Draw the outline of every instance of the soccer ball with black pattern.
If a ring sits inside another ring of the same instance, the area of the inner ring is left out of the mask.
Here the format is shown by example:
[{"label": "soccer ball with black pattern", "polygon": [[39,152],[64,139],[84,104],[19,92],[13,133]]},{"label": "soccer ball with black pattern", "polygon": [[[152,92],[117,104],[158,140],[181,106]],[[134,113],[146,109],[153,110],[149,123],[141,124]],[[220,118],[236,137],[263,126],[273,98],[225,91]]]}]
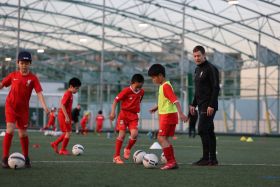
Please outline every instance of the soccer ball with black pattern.
[{"label": "soccer ball with black pattern", "polygon": [[17,169],[25,167],[25,159],[24,155],[20,154],[22,153],[14,152],[16,153],[12,153],[9,157],[8,160],[8,164],[10,168],[15,169]]},{"label": "soccer ball with black pattern", "polygon": [[146,152],[141,150],[137,150],[133,155],[133,159],[134,163],[138,164],[142,164],[144,155],[146,155]]},{"label": "soccer ball with black pattern", "polygon": [[149,169],[154,168],[156,168],[158,164],[158,160],[159,161],[157,156],[156,155],[151,153],[152,154],[146,154],[143,158],[143,163],[144,167]]},{"label": "soccer ball with black pattern", "polygon": [[72,151],[73,155],[78,156],[82,155],[83,153],[84,155],[84,150],[85,150],[83,146],[79,144],[77,144],[73,146]]}]

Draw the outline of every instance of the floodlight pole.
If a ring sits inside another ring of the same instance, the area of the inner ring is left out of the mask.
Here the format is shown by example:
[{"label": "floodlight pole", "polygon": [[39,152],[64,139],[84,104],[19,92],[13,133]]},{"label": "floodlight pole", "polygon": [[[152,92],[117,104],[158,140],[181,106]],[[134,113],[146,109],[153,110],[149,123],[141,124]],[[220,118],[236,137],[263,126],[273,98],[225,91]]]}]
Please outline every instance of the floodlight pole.
[{"label": "floodlight pole", "polygon": [[16,58],[16,64],[18,59],[17,57],[20,49],[20,14],[21,4],[21,0],[18,0],[18,12],[17,27],[17,45],[16,56],[15,60]]},{"label": "floodlight pole", "polygon": [[[181,52],[180,69],[180,101],[182,102],[180,102],[182,106],[181,106],[184,113],[187,112],[183,110],[185,110],[184,104],[183,106],[184,100],[183,94],[184,88],[184,63],[183,65],[184,61],[184,56],[185,42],[184,38],[185,32],[185,2],[183,5],[183,15],[182,32],[181,41],[182,45],[181,48]],[[183,131],[183,122],[180,126],[180,130]],[[186,96],[185,98],[188,100],[188,97]],[[187,95],[187,91],[186,94]]]},{"label": "floodlight pole", "polygon": [[276,118],[277,122],[277,133],[279,133],[279,129],[280,113],[280,108],[279,110],[280,106],[279,100],[280,98],[280,59],[278,56],[278,78],[277,93],[277,120]]},{"label": "floodlight pole", "polygon": [[105,22],[105,0],[103,0],[103,9],[102,14],[103,12],[102,23],[102,47],[101,56],[100,73],[100,110],[103,110],[103,79],[104,63],[104,47],[105,31],[105,26],[104,28]]},{"label": "floodlight pole", "polygon": [[260,134],[260,77],[261,79],[260,72],[260,50],[261,36],[259,31],[258,38],[258,42],[257,46],[258,44],[257,51],[257,64],[258,62],[257,71],[257,80],[258,78],[257,83],[257,122],[256,126],[257,124],[256,133],[257,135]]}]

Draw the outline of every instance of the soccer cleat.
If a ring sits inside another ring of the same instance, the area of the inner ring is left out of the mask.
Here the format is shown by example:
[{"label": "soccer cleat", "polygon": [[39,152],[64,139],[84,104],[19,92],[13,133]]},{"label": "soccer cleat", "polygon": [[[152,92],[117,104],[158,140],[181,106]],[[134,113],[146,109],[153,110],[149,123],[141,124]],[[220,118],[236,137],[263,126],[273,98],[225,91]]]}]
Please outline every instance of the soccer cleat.
[{"label": "soccer cleat", "polygon": [[1,162],[2,168],[8,169],[9,168],[10,168],[8,164],[8,157],[6,157],[2,159],[2,164]]},{"label": "soccer cleat", "polygon": [[69,150],[64,149],[66,150],[62,150],[62,148],[59,152],[60,155],[69,155],[71,154],[67,151]]},{"label": "soccer cleat", "polygon": [[124,159],[128,160],[130,156],[130,150],[125,148],[124,151]]},{"label": "soccer cleat", "polygon": [[163,170],[177,169],[179,168],[176,162],[170,162],[172,163],[168,163],[164,165],[164,166],[159,169]]},{"label": "soccer cleat", "polygon": [[210,161],[203,158],[201,158],[201,159],[193,163],[192,164],[192,165],[197,166],[208,166],[209,162]]},{"label": "soccer cleat", "polygon": [[208,164],[210,166],[218,166],[218,160],[210,160]]},{"label": "soccer cleat", "polygon": [[58,154],[59,153],[58,148],[58,146],[53,142],[52,141],[51,146],[55,152],[56,153]]},{"label": "soccer cleat", "polygon": [[113,163],[118,164],[124,164],[123,160],[119,157],[121,156],[117,156],[113,158]]},{"label": "soccer cleat", "polygon": [[26,156],[25,161],[25,168],[31,168],[31,162],[28,156],[27,158]]}]

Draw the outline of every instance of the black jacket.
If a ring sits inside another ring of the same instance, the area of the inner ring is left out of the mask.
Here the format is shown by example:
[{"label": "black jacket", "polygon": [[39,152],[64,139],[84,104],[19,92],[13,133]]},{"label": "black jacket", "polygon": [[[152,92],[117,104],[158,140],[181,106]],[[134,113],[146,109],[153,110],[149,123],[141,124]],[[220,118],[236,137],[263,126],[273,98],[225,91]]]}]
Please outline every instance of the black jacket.
[{"label": "black jacket", "polygon": [[219,73],[217,68],[212,64],[206,60],[205,62],[197,66],[195,70],[195,95],[192,104],[192,106],[197,106],[204,112],[206,112],[208,105],[216,110],[218,110],[218,97],[220,88],[219,83]]},{"label": "black jacket", "polygon": [[80,109],[76,108],[75,107],[72,111],[72,119],[76,124],[79,120]]}]

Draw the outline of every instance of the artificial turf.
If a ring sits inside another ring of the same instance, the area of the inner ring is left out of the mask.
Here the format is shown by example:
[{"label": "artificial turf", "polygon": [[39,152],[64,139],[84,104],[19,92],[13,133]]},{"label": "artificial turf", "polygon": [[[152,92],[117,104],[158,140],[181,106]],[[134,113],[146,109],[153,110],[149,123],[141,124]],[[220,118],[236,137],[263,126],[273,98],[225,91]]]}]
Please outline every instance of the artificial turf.
[{"label": "artificial turf", "polygon": [[[141,165],[137,165],[133,163],[132,159],[125,161],[125,165],[116,165],[112,163],[112,156],[114,152],[114,134],[108,139],[106,132],[99,136],[90,132],[87,136],[72,134],[68,147],[70,151],[73,145],[79,143],[85,147],[85,153],[81,156],[60,156],[54,153],[50,146],[50,142],[56,137],[46,136],[39,132],[30,132],[30,157],[32,161],[32,168],[15,170],[9,169],[0,169],[0,186],[104,186],[163,186],[258,186],[280,186],[280,138],[276,137],[253,137],[254,142],[249,143],[240,141],[238,136],[217,136],[217,152],[220,165],[216,167],[206,166],[207,167],[196,166],[192,166],[191,162],[198,160],[201,155],[201,146],[199,137],[194,138],[189,138],[185,135],[178,135],[176,140],[172,140],[175,150],[176,157],[179,164],[179,169],[166,171],[162,171],[158,168],[154,169],[146,169]],[[149,148],[155,140],[150,138],[144,134],[140,134],[137,142],[131,152],[141,149],[149,153],[154,153],[160,156],[162,150],[150,150]],[[11,152],[20,152],[21,150],[18,137],[14,136]],[[4,137],[0,137],[1,143]],[[39,147],[33,146],[38,143]]]}]

